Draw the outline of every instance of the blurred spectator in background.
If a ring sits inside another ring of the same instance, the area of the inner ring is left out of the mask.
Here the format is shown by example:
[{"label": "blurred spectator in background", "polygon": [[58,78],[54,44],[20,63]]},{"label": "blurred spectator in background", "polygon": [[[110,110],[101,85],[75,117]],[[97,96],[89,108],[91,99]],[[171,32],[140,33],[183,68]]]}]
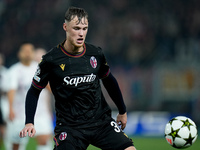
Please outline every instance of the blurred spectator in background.
[{"label": "blurred spectator in background", "polygon": [[[126,67],[143,66],[151,66],[155,63],[162,61],[169,61],[175,59],[182,59],[182,55],[189,50],[189,56],[193,55],[197,60],[197,56],[200,56],[200,46],[199,42],[200,36],[200,23],[199,19],[200,15],[200,1],[192,0],[188,1],[184,0],[156,0],[152,1],[144,0],[112,0],[108,1],[104,0],[100,1],[95,0],[91,1],[67,0],[69,1],[61,0],[54,1],[52,0],[45,0],[41,1],[37,0],[31,0],[28,2],[24,0],[19,1],[13,0],[8,1],[2,1],[0,9],[0,33],[1,31],[0,43],[3,53],[10,58],[15,58],[17,46],[25,39],[33,42],[37,45],[43,46],[48,45],[47,50],[61,41],[65,36],[60,29],[54,28],[63,22],[62,18],[60,16],[67,6],[71,5],[84,7],[91,15],[91,28],[89,33],[88,31],[88,42],[94,43],[105,49],[107,57],[109,57],[110,63],[117,65],[122,64]],[[9,59],[8,65],[12,64],[13,59]],[[95,28],[98,24],[97,30],[93,31],[93,25]],[[13,40],[13,44],[6,44]],[[50,16],[52,10],[55,13]],[[86,5],[88,1],[91,5]],[[107,41],[109,41],[109,45],[107,45]]]},{"label": "blurred spectator in background", "polygon": [[19,62],[16,63],[10,67],[9,72],[9,77],[10,75],[9,82],[9,89],[8,93],[9,107],[9,120],[7,124],[6,141],[5,145],[7,149],[8,150],[25,150],[27,142],[28,142],[28,138],[24,138],[22,139],[20,138],[18,133],[20,130],[24,125],[25,115],[24,116],[25,110],[25,100],[26,92],[28,91],[30,84],[32,80],[32,77],[37,67],[37,62],[33,61],[34,57],[34,48],[33,44],[29,43],[25,43],[20,46],[18,54]]},{"label": "blurred spectator in background", "polygon": [[[52,98],[50,94],[51,90],[49,85],[47,85],[47,87],[41,92],[38,103],[37,108],[35,119],[35,127],[37,131],[36,133],[37,149],[35,150],[49,150],[53,149],[53,144],[51,140],[53,136],[53,116],[51,108],[51,98]],[[46,50],[42,48],[37,48],[35,51],[35,61],[40,62],[42,57],[46,52]]]},{"label": "blurred spectator in background", "polygon": [[5,134],[4,136],[6,124],[5,123],[5,115],[6,117],[5,112],[6,112],[5,108],[7,108],[6,106],[7,98],[8,84],[8,78],[7,69],[8,68],[4,67],[4,58],[3,54],[0,53],[0,149],[2,148],[3,144],[4,141],[3,141]]}]

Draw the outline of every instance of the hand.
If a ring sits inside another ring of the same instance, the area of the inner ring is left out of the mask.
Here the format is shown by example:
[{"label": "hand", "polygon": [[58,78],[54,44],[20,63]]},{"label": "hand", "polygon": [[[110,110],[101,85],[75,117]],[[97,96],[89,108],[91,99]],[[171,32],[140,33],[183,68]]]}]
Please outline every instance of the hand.
[{"label": "hand", "polygon": [[127,113],[123,113],[125,114],[118,114],[117,116],[117,120],[116,121],[119,126],[121,126],[122,131],[126,126],[127,122]]},{"label": "hand", "polygon": [[26,124],[25,126],[21,131],[19,135],[21,138],[26,137],[27,136],[27,132],[28,132],[28,136],[31,137],[33,137],[35,135],[36,131],[33,124],[31,123]]}]

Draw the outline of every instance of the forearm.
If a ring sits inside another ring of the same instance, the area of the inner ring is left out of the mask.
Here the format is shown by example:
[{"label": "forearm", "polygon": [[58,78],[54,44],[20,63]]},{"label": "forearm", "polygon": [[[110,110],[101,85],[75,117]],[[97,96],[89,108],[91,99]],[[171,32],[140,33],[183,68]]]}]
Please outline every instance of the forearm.
[{"label": "forearm", "polygon": [[8,98],[9,106],[10,111],[12,108],[13,102],[14,100],[15,90],[9,90],[7,94]]},{"label": "forearm", "polygon": [[31,123],[34,124],[34,118],[36,110],[38,100],[40,92],[42,91],[35,88],[36,87],[31,86],[27,93],[26,98],[25,107],[25,111],[26,117],[25,124]]},{"label": "forearm", "polygon": [[117,82],[117,81],[114,76],[110,73],[109,76],[102,80],[103,84],[111,98],[114,102],[116,105],[119,111],[119,114],[124,114],[126,111],[126,106],[125,106],[121,91]]},{"label": "forearm", "polygon": [[15,118],[15,113],[13,109],[13,103],[16,90],[12,89],[10,90],[9,90],[7,94],[8,98],[9,106],[9,119],[12,120]]}]

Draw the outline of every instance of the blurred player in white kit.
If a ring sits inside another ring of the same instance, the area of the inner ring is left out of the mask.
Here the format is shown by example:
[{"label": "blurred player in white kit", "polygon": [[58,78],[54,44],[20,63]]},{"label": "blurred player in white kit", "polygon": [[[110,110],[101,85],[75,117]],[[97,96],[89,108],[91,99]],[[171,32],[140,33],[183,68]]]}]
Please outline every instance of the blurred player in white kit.
[{"label": "blurred player in white kit", "polygon": [[6,123],[5,125],[6,115],[5,115],[7,111],[7,115],[9,110],[4,108],[8,108],[7,98],[8,84],[8,77],[7,73],[8,71],[6,67],[4,65],[4,58],[3,54],[0,53],[0,149],[2,148],[4,140],[5,132]]},{"label": "blurred player in white kit", "polygon": [[[26,94],[29,88],[32,81],[33,76],[37,67],[38,62],[34,61],[35,55],[35,51],[34,46],[30,43],[25,43],[21,45],[18,54],[19,62],[11,66],[9,70],[9,89],[8,93],[9,105],[9,119],[7,127],[6,146],[7,150],[25,150],[29,138],[23,138],[23,139],[19,137],[19,132],[24,125],[25,115],[24,116],[25,110],[25,100]],[[36,137],[38,145],[36,150],[47,150],[51,149],[51,145],[49,141],[50,136],[53,131],[52,123],[49,108],[46,104],[48,104],[47,100],[49,100],[49,95],[48,91],[44,91],[40,97],[41,100],[38,104],[38,112],[35,118],[38,122],[35,125],[38,130],[37,137]]]}]

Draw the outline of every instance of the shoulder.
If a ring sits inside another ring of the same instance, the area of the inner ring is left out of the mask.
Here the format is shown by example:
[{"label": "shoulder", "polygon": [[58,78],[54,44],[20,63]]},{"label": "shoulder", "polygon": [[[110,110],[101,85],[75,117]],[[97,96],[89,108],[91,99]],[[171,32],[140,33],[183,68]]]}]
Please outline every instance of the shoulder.
[{"label": "shoulder", "polygon": [[86,50],[90,53],[102,54],[103,52],[102,53],[102,48],[98,46],[96,46],[92,44],[85,42]]},{"label": "shoulder", "polygon": [[0,72],[6,72],[8,69],[4,66],[0,66]]},{"label": "shoulder", "polygon": [[99,46],[96,46],[90,43],[86,42],[85,43],[85,44],[87,48],[96,49],[96,50],[101,49]]},{"label": "shoulder", "polygon": [[44,56],[43,54],[43,59],[47,59],[48,60],[52,59],[52,58],[58,51],[58,47],[54,47],[48,51]]},{"label": "shoulder", "polygon": [[36,67],[38,64],[38,62],[34,61],[32,61],[31,66],[32,67]]},{"label": "shoulder", "polygon": [[18,62],[10,66],[8,70],[14,70],[20,68],[21,64],[22,63]]},{"label": "shoulder", "polygon": [[22,64],[19,62],[16,63],[12,65],[8,68],[7,73],[9,76],[13,76],[13,74],[16,78],[17,77],[19,73],[22,69]]},{"label": "shoulder", "polygon": [[59,47],[60,46],[56,46],[54,47],[48,51],[44,56],[43,54],[42,61],[45,62],[51,62],[56,58],[54,57],[59,57],[61,55],[61,51]]},{"label": "shoulder", "polygon": [[89,50],[95,51],[99,52],[102,51],[101,47],[95,45],[85,42],[86,49]]}]

